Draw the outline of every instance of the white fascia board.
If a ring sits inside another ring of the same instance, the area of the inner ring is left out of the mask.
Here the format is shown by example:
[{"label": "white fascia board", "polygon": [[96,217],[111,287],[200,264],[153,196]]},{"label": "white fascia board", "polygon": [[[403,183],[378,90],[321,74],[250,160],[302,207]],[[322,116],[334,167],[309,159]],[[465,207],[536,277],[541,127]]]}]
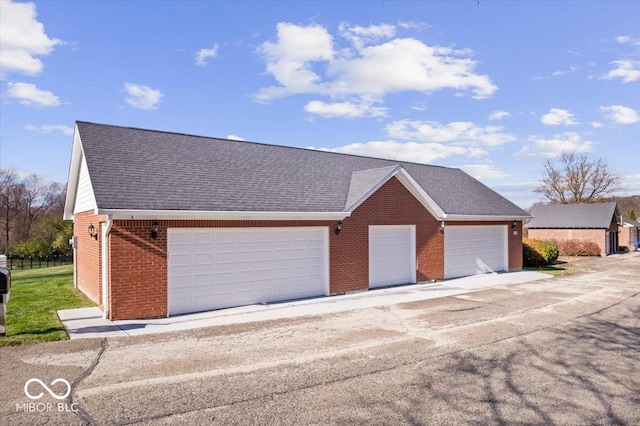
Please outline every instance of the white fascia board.
[{"label": "white fascia board", "polygon": [[446,214],[413,178],[409,174],[401,165],[399,165],[388,173],[389,174],[382,179],[369,191],[359,200],[350,207],[347,211],[352,212],[389,180],[395,176],[403,185],[436,219],[441,220],[446,217]]},{"label": "white fascia board", "polygon": [[444,211],[412,177],[402,166],[396,173],[395,176],[420,203],[438,220],[442,220],[448,217]]},{"label": "white fascia board", "polygon": [[398,165],[394,168],[373,187],[363,196],[357,201],[350,206],[346,211],[352,212],[356,209],[374,193],[383,185],[395,175],[402,167]]},{"label": "white fascia board", "polygon": [[76,124],[74,132],[73,146],[69,171],[66,196],[65,202],[63,219],[68,220],[73,220],[73,213],[79,180],[80,171],[83,155],[82,146],[77,124]]},{"label": "white fascia board", "polygon": [[96,209],[95,213],[98,215],[111,215],[112,219],[123,220],[148,219],[169,220],[342,220],[352,214],[349,212],[271,212],[237,211],[195,211],[173,210],[137,210],[115,209]]},{"label": "white fascia board", "polygon": [[492,215],[466,215],[450,214],[446,216],[446,221],[523,221],[532,218],[532,216],[514,216]]}]

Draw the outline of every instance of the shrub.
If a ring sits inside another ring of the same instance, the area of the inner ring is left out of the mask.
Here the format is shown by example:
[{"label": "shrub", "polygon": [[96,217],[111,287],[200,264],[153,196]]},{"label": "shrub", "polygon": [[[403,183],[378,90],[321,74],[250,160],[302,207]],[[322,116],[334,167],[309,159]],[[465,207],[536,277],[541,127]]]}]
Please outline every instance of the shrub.
[{"label": "shrub", "polygon": [[548,265],[556,261],[559,255],[558,246],[554,243],[550,241],[530,239],[523,239],[523,260],[524,266],[533,267]]},{"label": "shrub", "polygon": [[561,255],[566,256],[600,256],[600,249],[598,245],[592,241],[580,240],[566,240],[558,242],[558,248]]}]

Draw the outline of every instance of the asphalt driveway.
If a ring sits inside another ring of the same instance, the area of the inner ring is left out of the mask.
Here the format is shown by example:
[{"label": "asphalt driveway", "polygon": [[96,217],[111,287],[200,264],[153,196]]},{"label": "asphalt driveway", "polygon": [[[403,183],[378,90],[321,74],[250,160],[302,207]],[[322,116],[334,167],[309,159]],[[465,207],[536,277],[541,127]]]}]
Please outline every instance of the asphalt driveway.
[{"label": "asphalt driveway", "polygon": [[[243,324],[235,324],[170,333],[122,338],[86,339],[1,349],[0,424],[448,424],[640,424],[640,252],[574,263],[582,272],[562,277],[441,298],[320,315]],[[60,377],[69,381],[73,392],[64,400],[65,383],[50,384]],[[25,393],[25,383],[34,377],[42,381],[29,384],[28,394],[43,397],[31,400]]]}]

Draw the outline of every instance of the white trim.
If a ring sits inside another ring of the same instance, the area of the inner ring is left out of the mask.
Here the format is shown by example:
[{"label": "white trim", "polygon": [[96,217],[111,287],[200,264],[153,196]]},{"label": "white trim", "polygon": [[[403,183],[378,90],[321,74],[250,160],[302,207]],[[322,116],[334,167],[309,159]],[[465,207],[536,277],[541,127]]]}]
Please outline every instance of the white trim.
[{"label": "white trim", "polygon": [[103,318],[108,319],[109,309],[109,260],[110,262],[109,251],[108,236],[110,232],[113,222],[112,218],[109,216],[106,222],[102,222],[101,249],[102,269],[101,273],[102,289]]},{"label": "white trim", "polygon": [[113,219],[127,220],[144,219],[175,220],[287,220],[341,220],[352,215],[350,212],[272,212],[250,211],[196,211],[174,210],[137,210],[115,209],[98,209],[94,210],[96,215],[111,215]]},{"label": "white trim", "polygon": [[76,124],[75,128],[70,166],[69,171],[67,188],[63,218],[66,220],[72,220],[74,215],[73,212],[75,205],[75,197],[76,199],[80,171],[83,154],[82,145],[77,124]]},{"label": "white trim", "polygon": [[397,172],[396,177],[419,202],[438,220],[446,219],[447,215],[444,211],[411,176],[403,167]]},{"label": "white trim", "polygon": [[384,177],[364,195],[358,200],[347,208],[346,211],[352,212],[356,209],[382,186],[396,174],[403,166],[397,165]]},{"label": "white trim", "polygon": [[489,215],[468,215],[454,214],[446,215],[446,220],[449,221],[523,221],[532,218],[532,216],[511,216]]},{"label": "white trim", "polygon": [[324,269],[325,273],[324,280],[324,296],[330,296],[330,269],[331,265],[330,263],[329,232],[331,232],[331,228],[327,226],[327,231],[323,235],[323,242],[325,250],[325,256]]},{"label": "white trim", "polygon": [[411,176],[401,165],[397,165],[369,191],[356,202],[351,205],[347,211],[352,212],[357,208],[381,187],[393,177],[395,176],[403,185],[436,219],[440,220],[444,219],[447,215],[427,193]]}]

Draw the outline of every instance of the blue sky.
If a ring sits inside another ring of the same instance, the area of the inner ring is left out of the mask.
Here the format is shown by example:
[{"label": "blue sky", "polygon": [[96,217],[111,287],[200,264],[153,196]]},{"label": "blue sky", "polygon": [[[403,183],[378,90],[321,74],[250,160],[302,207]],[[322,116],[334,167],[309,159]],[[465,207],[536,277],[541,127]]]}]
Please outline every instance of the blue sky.
[{"label": "blue sky", "polygon": [[621,195],[640,194],[640,4],[636,2],[602,2],[382,1],[218,2],[210,1],[52,1],[20,2],[0,0],[0,166],[42,175],[59,182],[66,182],[75,120],[154,129],[336,151],[461,168],[524,208],[540,199],[532,192],[545,162],[566,150],[602,157],[624,178],[625,188]]}]

